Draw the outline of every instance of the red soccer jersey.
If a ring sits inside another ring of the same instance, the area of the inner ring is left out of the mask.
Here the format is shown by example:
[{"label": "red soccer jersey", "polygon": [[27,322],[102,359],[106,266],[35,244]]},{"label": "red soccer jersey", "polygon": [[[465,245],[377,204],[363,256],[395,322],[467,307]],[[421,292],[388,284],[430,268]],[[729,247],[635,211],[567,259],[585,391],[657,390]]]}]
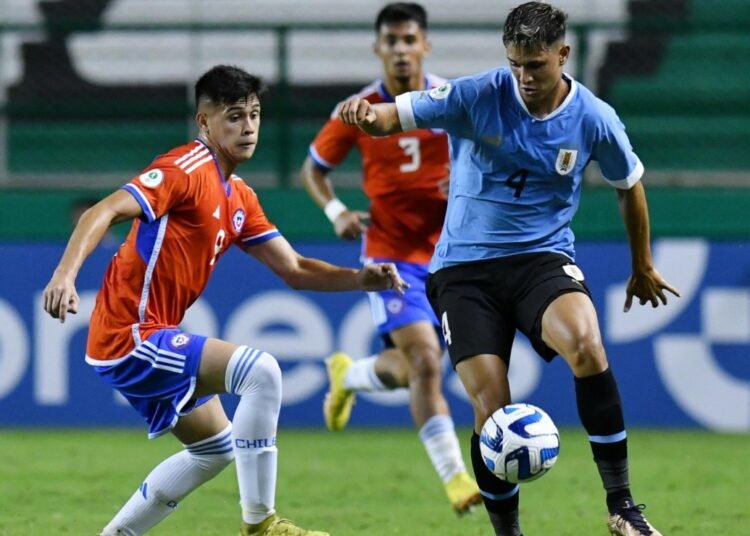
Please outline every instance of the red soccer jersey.
[{"label": "red soccer jersey", "polygon": [[201,294],[219,257],[235,242],[243,248],[264,242],[280,235],[275,227],[267,220],[254,191],[235,175],[225,181],[212,151],[200,141],[196,140],[157,158],[146,170],[123,187],[136,198],[143,211],[143,217],[134,221],[128,236],[109,265],[91,317],[87,347],[87,361],[94,364],[124,357],[140,342],[157,330],[179,325],[187,309]]},{"label": "red soccer jersey", "polygon": [[[354,126],[344,124],[334,113],[310,145],[310,155],[317,165],[330,171],[342,162],[350,150],[356,145],[362,156],[364,191],[370,201],[371,222],[365,235],[364,255],[368,257],[387,258],[416,263],[428,263],[441,230],[448,201],[438,190],[437,182],[449,176],[449,156],[447,136],[443,131],[421,129],[385,137],[373,138]],[[376,81],[362,90],[358,95],[372,103],[393,102],[382,81]],[[427,75],[426,88],[435,87],[443,83],[443,79]]]}]

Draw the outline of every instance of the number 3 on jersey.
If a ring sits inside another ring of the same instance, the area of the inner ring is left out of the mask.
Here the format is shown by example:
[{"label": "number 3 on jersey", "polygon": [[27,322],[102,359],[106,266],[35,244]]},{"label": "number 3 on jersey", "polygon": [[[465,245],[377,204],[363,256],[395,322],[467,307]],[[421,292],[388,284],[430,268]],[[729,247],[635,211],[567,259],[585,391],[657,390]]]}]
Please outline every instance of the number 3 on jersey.
[{"label": "number 3 on jersey", "polygon": [[413,137],[403,137],[398,139],[399,146],[403,149],[405,155],[411,157],[411,161],[406,163],[401,164],[399,168],[402,173],[407,173],[416,171],[421,165],[420,142],[419,138]]}]

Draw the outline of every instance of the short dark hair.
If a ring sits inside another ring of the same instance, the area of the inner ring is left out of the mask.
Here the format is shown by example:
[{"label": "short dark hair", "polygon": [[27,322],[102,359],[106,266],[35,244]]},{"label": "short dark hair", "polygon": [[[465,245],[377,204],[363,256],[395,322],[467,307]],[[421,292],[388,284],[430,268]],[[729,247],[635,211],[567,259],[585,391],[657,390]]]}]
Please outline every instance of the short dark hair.
[{"label": "short dark hair", "polygon": [[201,98],[208,98],[213,102],[228,105],[255,95],[259,98],[264,93],[266,88],[260,78],[250,74],[237,66],[217,65],[210,69],[199,78],[195,85],[195,103],[197,108]]},{"label": "short dark hair", "polygon": [[426,11],[420,4],[412,2],[397,2],[388,4],[381,9],[377,16],[375,24],[375,32],[379,33],[380,29],[383,24],[389,24],[413,21],[423,30],[427,30],[427,15]]},{"label": "short dark hair", "polygon": [[565,37],[567,13],[546,3],[534,1],[522,4],[512,9],[505,22],[503,32],[503,42],[506,46],[511,45],[519,48],[535,50],[547,48],[559,40]]}]

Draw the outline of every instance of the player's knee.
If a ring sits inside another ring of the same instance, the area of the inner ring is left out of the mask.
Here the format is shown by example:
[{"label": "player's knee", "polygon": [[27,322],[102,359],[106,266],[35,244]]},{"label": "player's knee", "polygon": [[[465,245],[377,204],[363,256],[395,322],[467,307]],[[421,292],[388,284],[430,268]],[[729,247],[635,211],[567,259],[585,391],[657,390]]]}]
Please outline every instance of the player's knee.
[{"label": "player's knee", "polygon": [[510,403],[510,399],[504,396],[501,390],[497,389],[490,385],[488,385],[472,395],[471,399],[475,415],[475,422],[479,429],[494,412],[501,407]]},{"label": "player's knee", "polygon": [[405,353],[408,355],[410,383],[417,381],[424,382],[440,382],[442,369],[441,365],[442,353],[436,348],[415,346],[406,349]]},{"label": "player's knee", "polygon": [[262,392],[265,397],[281,399],[281,371],[276,359],[269,353],[247,347],[240,347],[232,357],[227,367],[226,384],[227,392],[241,395]]},{"label": "player's knee", "polygon": [[606,357],[601,340],[598,336],[591,334],[586,334],[575,338],[566,350],[565,357],[571,368],[576,374],[583,373],[589,374],[605,370],[607,366]]},{"label": "player's knee", "polygon": [[593,334],[586,334],[576,338],[568,351],[568,361],[575,370],[596,368],[607,362],[602,344],[601,338]]},{"label": "player's knee", "polygon": [[185,451],[195,465],[210,474],[211,478],[220,472],[234,460],[234,451],[232,445],[232,426],[230,423],[223,431],[215,436],[185,446]]}]

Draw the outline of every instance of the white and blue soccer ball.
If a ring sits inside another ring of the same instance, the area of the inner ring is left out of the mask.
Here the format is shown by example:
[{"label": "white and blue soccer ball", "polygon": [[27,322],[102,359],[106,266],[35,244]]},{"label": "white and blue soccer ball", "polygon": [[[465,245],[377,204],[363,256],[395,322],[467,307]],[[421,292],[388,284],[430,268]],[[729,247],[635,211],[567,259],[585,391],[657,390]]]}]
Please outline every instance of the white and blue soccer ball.
[{"label": "white and blue soccer ball", "polygon": [[555,424],[546,412],[531,404],[519,403],[504,406],[493,413],[484,424],[480,436],[480,452],[487,467],[497,476],[503,480],[513,483],[529,482],[539,478],[549,471],[557,460],[560,449],[559,433]]}]

